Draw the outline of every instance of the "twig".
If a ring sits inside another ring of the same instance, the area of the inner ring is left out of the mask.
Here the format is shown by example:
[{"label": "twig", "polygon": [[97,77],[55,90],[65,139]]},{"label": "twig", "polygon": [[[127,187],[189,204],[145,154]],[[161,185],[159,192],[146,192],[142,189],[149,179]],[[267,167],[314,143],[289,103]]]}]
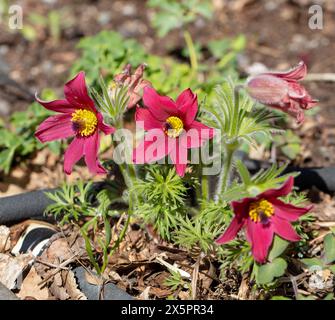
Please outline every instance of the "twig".
[{"label": "twig", "polygon": [[331,82],[335,82],[335,73],[309,73],[304,80],[305,81],[320,81]]},{"label": "twig", "polygon": [[63,270],[67,270],[69,268],[63,267],[61,267],[58,265],[53,264],[46,261],[44,261],[41,259],[37,257],[35,260],[37,262],[52,268],[59,268]]},{"label": "twig", "polygon": [[297,300],[298,296],[298,288],[296,280],[296,277],[294,276],[290,276],[290,279],[292,283],[293,290],[294,290],[295,297]]},{"label": "twig", "polygon": [[40,286],[41,286],[47,282],[50,279],[54,276],[62,269],[71,263],[76,260],[76,256],[79,255],[76,253],[75,255],[66,260],[58,266],[57,267],[51,274],[39,283],[37,284]]},{"label": "twig", "polygon": [[191,287],[192,289],[192,300],[196,300],[197,292],[197,285],[199,274],[199,268],[202,257],[202,254],[200,253],[194,266],[194,267],[192,275]]}]

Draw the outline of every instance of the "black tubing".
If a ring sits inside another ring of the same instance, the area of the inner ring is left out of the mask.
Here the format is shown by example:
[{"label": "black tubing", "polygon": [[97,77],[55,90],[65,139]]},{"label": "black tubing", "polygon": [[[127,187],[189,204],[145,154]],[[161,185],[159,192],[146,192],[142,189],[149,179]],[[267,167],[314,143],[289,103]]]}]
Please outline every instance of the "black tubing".
[{"label": "black tubing", "polygon": [[31,218],[39,218],[43,216],[44,211],[48,205],[52,204],[52,200],[48,198],[45,194],[45,192],[52,192],[57,189],[46,189],[44,190],[40,190],[7,197],[0,198],[0,225],[12,223],[25,220]]},{"label": "black tubing", "polygon": [[[38,218],[42,217],[46,207],[53,202],[45,195],[45,192],[54,192],[58,189],[46,189],[37,191],[30,192],[8,197],[0,198],[0,224],[8,224],[21,221],[32,218]],[[335,193],[335,167],[321,168],[310,168],[288,167],[283,173],[289,173],[295,171],[301,173],[295,180],[295,185],[301,190],[312,189],[310,188],[315,187],[321,191],[327,193]],[[255,173],[260,169],[269,167],[269,163],[242,158],[242,160],[248,168],[251,173]]]},{"label": "black tubing", "polygon": [[17,295],[13,294],[11,290],[10,290],[6,287],[0,282],[0,300],[20,300],[15,296]]},{"label": "black tubing", "polygon": [[327,193],[335,193],[335,167],[319,168],[308,168],[288,167],[283,173],[288,173],[296,171],[301,173],[295,179],[295,185],[299,187],[300,190],[306,190],[315,187],[321,191]]},{"label": "black tubing", "polygon": [[78,281],[79,286],[80,290],[84,293],[88,300],[100,300],[100,291],[102,300],[133,300],[135,299],[126,292],[119,288],[113,283],[106,283],[101,291],[101,286],[91,284],[86,281],[85,276],[85,269],[80,266],[73,270]]}]

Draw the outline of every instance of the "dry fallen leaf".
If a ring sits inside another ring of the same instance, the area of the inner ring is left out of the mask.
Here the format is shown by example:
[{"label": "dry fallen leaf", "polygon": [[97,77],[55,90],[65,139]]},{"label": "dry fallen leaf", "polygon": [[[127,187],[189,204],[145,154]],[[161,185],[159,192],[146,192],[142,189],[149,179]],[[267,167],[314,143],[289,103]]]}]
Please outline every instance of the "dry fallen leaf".
[{"label": "dry fallen leaf", "polygon": [[73,253],[72,253],[67,241],[65,238],[60,238],[51,243],[50,247],[46,250],[47,261],[54,264],[58,264],[68,259],[73,256]]},{"label": "dry fallen leaf", "polygon": [[98,277],[97,275],[90,273],[86,271],[85,274],[85,278],[88,283],[94,285],[98,286],[102,286],[104,282],[105,281],[101,278],[103,277]]},{"label": "dry fallen leaf", "polygon": [[66,277],[65,284],[65,288],[70,297],[70,299],[75,300],[87,300],[87,298],[78,288],[78,287],[74,273],[71,271],[69,271]]},{"label": "dry fallen leaf", "polygon": [[33,298],[37,300],[47,300],[49,297],[49,291],[47,287],[40,286],[39,284],[42,280],[42,279],[37,273],[34,267],[32,267],[28,274],[25,278],[21,286],[21,289],[17,296],[22,299],[28,298]]},{"label": "dry fallen leaf", "polygon": [[8,227],[4,226],[0,226],[0,253],[3,253],[9,250],[10,248],[11,243],[10,238],[10,230]]},{"label": "dry fallen leaf", "polygon": [[54,281],[51,283],[50,288],[49,288],[54,297],[60,300],[66,300],[70,297],[63,285],[63,281],[61,273],[64,272],[68,272],[66,271],[61,271],[54,276]]},{"label": "dry fallen leaf", "polygon": [[22,254],[16,257],[9,255],[0,253],[0,282],[5,285],[9,289],[13,289],[16,287],[20,287],[22,278],[22,274],[25,269],[32,260],[33,258],[30,253],[26,254]]}]

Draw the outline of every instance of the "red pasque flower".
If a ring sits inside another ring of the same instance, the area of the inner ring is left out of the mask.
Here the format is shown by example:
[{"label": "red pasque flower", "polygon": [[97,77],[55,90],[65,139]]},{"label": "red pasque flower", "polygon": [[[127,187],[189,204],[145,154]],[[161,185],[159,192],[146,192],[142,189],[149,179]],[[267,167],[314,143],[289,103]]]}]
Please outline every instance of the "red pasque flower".
[{"label": "red pasque flower", "polygon": [[128,109],[132,108],[141,100],[144,87],[151,86],[151,82],[147,80],[143,79],[143,75],[146,64],[140,64],[132,75],[131,71],[131,65],[127,64],[123,71],[119,74],[114,77],[114,82],[109,89],[111,90],[115,89],[115,86],[120,85],[128,86],[128,97],[129,95]]},{"label": "red pasque flower", "polygon": [[269,72],[250,77],[247,81],[247,89],[251,97],[252,97],[259,102],[287,113],[296,118],[297,123],[302,123],[304,120],[304,110],[312,108],[315,104],[317,100],[311,98],[311,97],[306,90],[298,81],[302,80],[307,74],[307,68],[305,63],[302,60],[296,67],[286,72]]},{"label": "red pasque flower", "polygon": [[99,130],[106,134],[110,134],[114,132],[114,128],[108,126],[103,123],[103,117],[95,107],[94,102],[88,94],[85,79],[85,72],[80,72],[76,77],[65,84],[64,91],[65,99],[47,102],[43,101],[36,97],[36,99],[44,108],[60,113],[57,115],[51,116],[41,123],[36,132],[35,135],[42,143],[70,137],[74,137],[66,151],[64,157],[64,170],[66,174],[70,174],[74,164],[80,160],[84,156],[87,165],[91,173],[96,174],[107,173],[98,160],[98,152],[100,144]]},{"label": "red pasque flower", "polygon": [[294,178],[290,177],[280,189],[271,189],[260,194],[256,197],[252,198],[245,198],[240,201],[234,201],[230,204],[235,214],[231,223],[223,235],[216,240],[216,243],[221,244],[227,243],[235,237],[242,227],[245,227],[247,241],[252,245],[252,253],[256,261],[260,263],[266,262],[269,249],[272,243],[274,235],[276,234],[284,239],[291,241],[297,241],[301,239],[289,222],[297,221],[299,217],[312,209],[312,205],[302,208],[281,201],[278,197],[286,196],[293,190]]},{"label": "red pasque flower", "polygon": [[[175,101],[168,97],[159,95],[152,87],[144,87],[143,101],[146,108],[137,107],[135,116],[137,124],[144,123],[144,130],[148,131],[143,142],[134,150],[133,159],[134,163],[143,163],[154,162],[163,158],[168,154],[172,162],[175,166],[178,176],[184,176],[187,164],[187,149],[200,147],[208,140],[214,137],[214,129],[207,126],[195,120],[198,109],[197,96],[189,89],[184,90]],[[153,148],[155,144],[160,148]]]}]

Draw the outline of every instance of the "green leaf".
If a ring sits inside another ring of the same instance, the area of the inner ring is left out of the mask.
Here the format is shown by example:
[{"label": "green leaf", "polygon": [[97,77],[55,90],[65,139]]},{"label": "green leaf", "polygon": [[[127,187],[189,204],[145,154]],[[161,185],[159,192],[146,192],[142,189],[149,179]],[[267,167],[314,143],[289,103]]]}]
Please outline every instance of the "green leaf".
[{"label": "green leaf", "polygon": [[13,159],[15,152],[16,148],[9,148],[11,149],[6,149],[0,152],[0,170],[1,172],[1,168],[5,173],[6,174],[8,174],[10,170]]},{"label": "green leaf", "polygon": [[248,186],[251,182],[251,177],[249,172],[247,168],[240,159],[236,162],[236,166],[242,180],[245,186]]},{"label": "green leaf", "polygon": [[273,300],[291,300],[293,299],[283,296],[274,296],[270,299]]},{"label": "green leaf", "polygon": [[306,296],[301,294],[298,294],[297,299],[298,300],[316,300],[316,297],[315,297],[311,295]]},{"label": "green leaf", "polygon": [[281,148],[283,153],[290,159],[295,159],[300,152],[301,149],[300,144],[295,143],[291,143],[286,145]]},{"label": "green leaf", "polygon": [[256,280],[258,284],[268,284],[274,281],[275,278],[278,277],[282,276],[284,274],[287,267],[287,263],[284,259],[280,258],[275,258],[272,262],[262,265],[258,266],[258,268],[256,276]]},{"label": "green leaf", "polygon": [[324,264],[322,260],[317,258],[307,258],[299,260],[308,267],[308,268],[318,266],[323,268],[324,266]]},{"label": "green leaf", "polygon": [[272,261],[276,258],[278,257],[285,251],[289,244],[289,242],[276,235],[273,242],[272,249],[270,250],[269,257],[268,257],[270,261]]},{"label": "green leaf", "polygon": [[324,241],[325,259],[325,262],[328,263],[335,261],[335,237],[331,234],[329,234],[325,236]]},{"label": "green leaf", "polygon": [[334,293],[330,293],[322,300],[334,300]]},{"label": "green leaf", "polygon": [[330,271],[333,271],[331,272],[335,274],[335,265],[332,265],[327,267]]}]

